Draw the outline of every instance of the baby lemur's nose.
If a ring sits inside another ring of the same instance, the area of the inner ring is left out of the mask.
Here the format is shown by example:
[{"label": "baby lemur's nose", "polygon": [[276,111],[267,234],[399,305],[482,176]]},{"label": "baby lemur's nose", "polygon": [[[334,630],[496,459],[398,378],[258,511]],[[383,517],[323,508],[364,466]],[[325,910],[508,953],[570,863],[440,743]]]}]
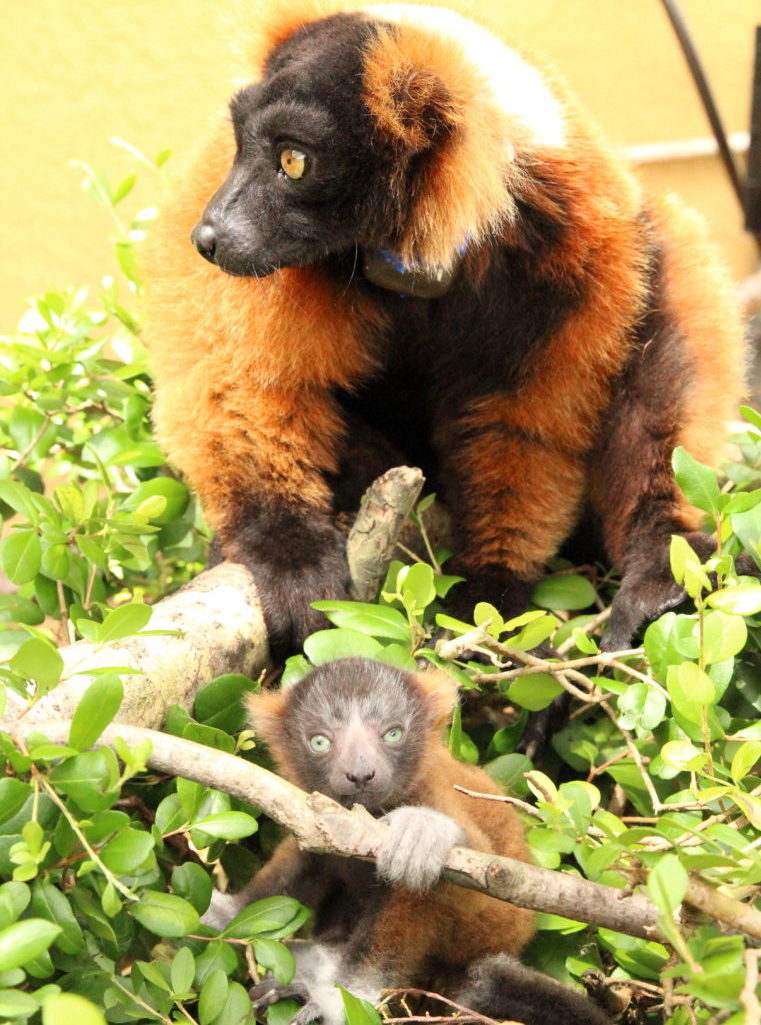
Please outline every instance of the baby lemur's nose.
[{"label": "baby lemur's nose", "polygon": [[369,771],[359,771],[354,773],[346,772],[347,779],[359,787],[365,785],[373,779],[375,775],[374,769]]}]

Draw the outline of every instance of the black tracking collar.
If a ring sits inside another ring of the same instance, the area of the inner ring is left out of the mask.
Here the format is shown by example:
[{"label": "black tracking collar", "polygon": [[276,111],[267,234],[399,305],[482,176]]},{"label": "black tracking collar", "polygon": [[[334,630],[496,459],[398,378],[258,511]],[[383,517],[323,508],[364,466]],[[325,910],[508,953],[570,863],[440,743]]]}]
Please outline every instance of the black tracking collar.
[{"label": "black tracking collar", "polygon": [[440,265],[433,267],[407,267],[400,262],[397,256],[385,249],[363,251],[363,270],[365,278],[376,286],[396,293],[402,296],[429,299],[441,297],[448,292],[458,273],[461,262],[461,256],[457,259],[452,267],[447,269]]}]

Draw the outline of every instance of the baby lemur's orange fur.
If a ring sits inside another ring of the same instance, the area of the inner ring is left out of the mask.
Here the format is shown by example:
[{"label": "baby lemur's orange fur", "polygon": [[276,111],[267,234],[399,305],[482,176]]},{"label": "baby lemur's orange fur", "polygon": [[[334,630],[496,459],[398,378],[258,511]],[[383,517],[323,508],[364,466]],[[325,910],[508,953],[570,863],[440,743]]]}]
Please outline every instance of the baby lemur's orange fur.
[{"label": "baby lemur's orange fur", "polygon": [[[301,731],[305,705],[326,701],[325,708],[332,707],[336,723],[348,715],[348,709],[385,702],[385,722],[402,721],[414,709],[414,723],[405,742],[414,747],[415,765],[404,785],[381,807],[385,812],[404,804],[432,808],[452,818],[464,832],[462,843],[479,850],[528,861],[528,854],[521,823],[510,804],[469,797],[455,789],[456,784],[473,791],[497,795],[504,793],[484,770],[455,760],[442,741],[441,732],[452,711],[458,688],[446,673],[409,674],[365,660],[349,659],[323,667],[292,689],[250,696],[249,706],[256,731],[266,742],[280,772],[297,785],[374,808],[374,794],[361,791],[339,796],[316,776]],[[352,922],[356,923],[359,907],[375,887],[383,890],[382,906],[370,919],[363,918],[362,954],[360,961],[379,969],[397,985],[425,982],[427,973],[445,971],[450,987],[470,963],[492,952],[519,953],[534,932],[532,912],[444,882],[423,894],[401,887],[391,889],[373,881],[373,867],[357,863],[357,891],[350,900]],[[291,837],[281,844],[270,863],[257,877],[248,898],[288,892],[309,863],[330,892],[330,872],[346,868],[346,861],[301,853]],[[394,691],[380,698],[392,678]],[[301,700],[302,690],[313,693]],[[321,916],[317,908],[318,936]]]},{"label": "baby lemur's orange fur", "polygon": [[292,837],[282,841],[268,863],[237,898],[221,898],[209,923],[220,925],[243,903],[268,896],[289,895],[305,903],[314,913],[313,941],[293,945],[297,966],[294,981],[284,986],[268,976],[250,991],[257,1014],[282,996],[295,996],[304,1003],[291,1024],[343,1025],[344,1011],[334,985],[338,981],[354,993],[376,1002],[383,989],[418,987],[441,994],[498,1019],[514,1019],[530,1025],[606,1025],[607,1018],[584,997],[525,967],[516,959],[535,929],[531,912],[440,880],[450,849],[457,844],[526,861],[527,849],[520,820],[509,803],[468,796],[455,787],[495,796],[503,793],[484,770],[456,761],[443,742],[442,731],[456,700],[456,683],[444,672],[413,673],[367,659],[347,658],[318,667],[289,689],[253,695],[247,700],[257,734],[267,742],[279,772],[305,790],[321,792],[346,805],[361,804],[386,825],[386,838],[375,852],[376,864],[300,851]]}]

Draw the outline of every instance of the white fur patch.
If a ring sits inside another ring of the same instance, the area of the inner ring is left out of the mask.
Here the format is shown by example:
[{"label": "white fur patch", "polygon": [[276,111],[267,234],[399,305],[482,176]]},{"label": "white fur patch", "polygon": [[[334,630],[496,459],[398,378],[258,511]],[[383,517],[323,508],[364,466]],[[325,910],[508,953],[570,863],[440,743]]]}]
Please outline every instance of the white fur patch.
[{"label": "white fur patch", "polygon": [[376,18],[398,24],[408,23],[457,40],[461,45],[467,58],[478,71],[492,92],[497,105],[509,115],[521,121],[538,145],[561,146],[565,143],[565,129],[560,106],[540,72],[484,28],[448,8],[438,8],[399,3],[369,5],[365,11]]},{"label": "white fur patch", "polygon": [[335,983],[340,984],[355,995],[371,1003],[376,1003],[380,997],[380,981],[348,969],[343,965],[342,948],[316,942],[305,941],[288,944],[296,959],[296,979],[308,989],[310,997],[320,1008],[323,1025],[343,1025],[345,1019],[343,999]]}]

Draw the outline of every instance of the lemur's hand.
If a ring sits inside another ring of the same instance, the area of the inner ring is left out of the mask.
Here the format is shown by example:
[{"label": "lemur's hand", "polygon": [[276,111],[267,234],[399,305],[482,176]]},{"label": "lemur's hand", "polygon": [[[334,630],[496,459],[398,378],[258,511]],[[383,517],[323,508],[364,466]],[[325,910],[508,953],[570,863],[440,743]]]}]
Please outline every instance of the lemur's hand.
[{"label": "lemur's hand", "polygon": [[424,891],[431,888],[439,879],[447,856],[453,846],[467,842],[465,833],[455,821],[445,814],[424,806],[402,806],[382,817],[380,821],[388,825],[388,835],[375,855],[378,875],[387,882],[417,891]]}]

